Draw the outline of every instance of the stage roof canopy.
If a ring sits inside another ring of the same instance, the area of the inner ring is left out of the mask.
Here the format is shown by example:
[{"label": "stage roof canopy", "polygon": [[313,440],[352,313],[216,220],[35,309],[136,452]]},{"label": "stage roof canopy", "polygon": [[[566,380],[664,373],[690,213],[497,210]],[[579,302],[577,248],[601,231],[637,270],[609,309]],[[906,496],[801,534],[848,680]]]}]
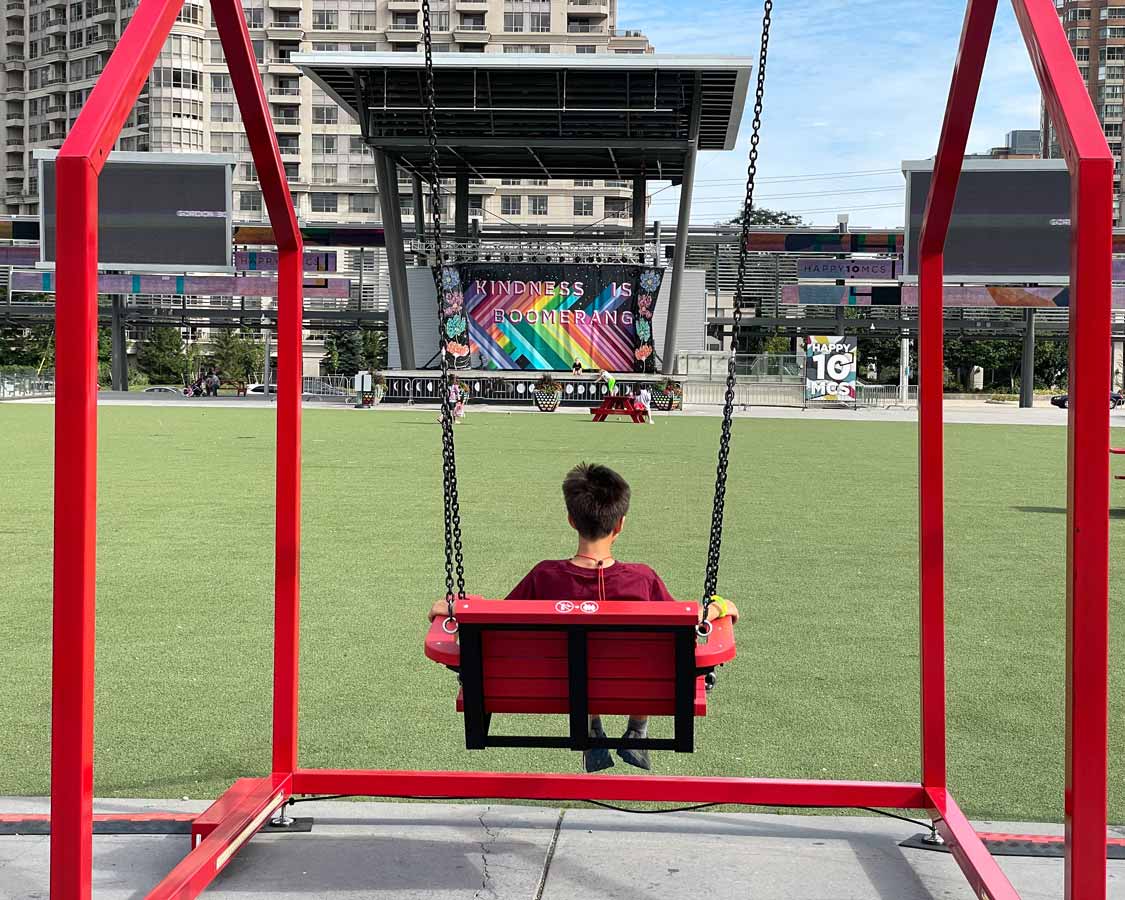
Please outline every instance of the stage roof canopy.
[{"label": "stage roof canopy", "polygon": [[[734,149],[751,73],[750,59],[688,56],[449,53],[434,55],[437,119],[442,177],[468,172],[472,177],[585,178],[679,180],[694,137],[699,151]],[[369,145],[386,152],[405,168],[424,173],[428,167],[428,147],[424,133],[425,71],[421,53],[315,53],[292,54],[292,61],[359,121]]]}]

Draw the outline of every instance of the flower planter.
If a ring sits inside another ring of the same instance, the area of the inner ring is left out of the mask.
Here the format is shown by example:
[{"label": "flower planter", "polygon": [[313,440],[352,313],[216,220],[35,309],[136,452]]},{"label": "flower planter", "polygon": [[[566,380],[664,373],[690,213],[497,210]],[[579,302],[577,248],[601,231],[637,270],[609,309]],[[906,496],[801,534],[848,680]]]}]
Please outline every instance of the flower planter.
[{"label": "flower planter", "polygon": [[557,409],[561,401],[561,392],[550,392],[537,390],[533,392],[533,397],[536,405],[539,410],[545,412],[552,412]]},{"label": "flower planter", "polygon": [[377,405],[381,402],[385,395],[385,388],[381,387],[377,387],[372,391],[363,393],[363,406],[372,406]]}]

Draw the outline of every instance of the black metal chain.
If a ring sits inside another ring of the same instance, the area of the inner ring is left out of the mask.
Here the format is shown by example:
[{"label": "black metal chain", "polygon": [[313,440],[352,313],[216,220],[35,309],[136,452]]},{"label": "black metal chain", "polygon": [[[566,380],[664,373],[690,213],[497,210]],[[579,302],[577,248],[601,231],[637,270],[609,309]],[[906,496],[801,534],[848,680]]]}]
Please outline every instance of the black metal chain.
[{"label": "black metal chain", "polygon": [[426,106],[424,124],[429,146],[429,180],[434,257],[432,261],[438,308],[441,407],[446,599],[450,618],[454,618],[455,602],[465,598],[463,556],[454,435],[454,423],[449,360],[444,346],[443,283],[443,252],[441,222],[441,187],[437,133],[435,82],[433,63],[430,0],[422,0],[423,41],[424,45]]},{"label": "black metal chain", "polygon": [[772,17],[773,0],[764,0],[764,8],[759,61],[740,240],[739,261],[734,301],[731,348],[729,357],[717,469],[713,511],[702,601],[704,622],[706,622],[708,607],[717,588],[720,560],[729,454],[736,384],[736,360],[746,275],[751,215],[758,159],[769,40]]}]

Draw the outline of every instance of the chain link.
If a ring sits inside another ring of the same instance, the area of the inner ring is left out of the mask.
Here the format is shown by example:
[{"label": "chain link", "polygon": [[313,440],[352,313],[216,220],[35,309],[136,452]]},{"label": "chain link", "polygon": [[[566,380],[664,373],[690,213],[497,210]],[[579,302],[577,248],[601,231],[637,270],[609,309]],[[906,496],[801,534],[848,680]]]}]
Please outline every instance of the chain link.
[{"label": "chain link", "polygon": [[442,269],[443,259],[441,212],[441,186],[437,132],[435,82],[433,60],[430,0],[422,0],[423,41],[424,45],[426,106],[424,124],[429,146],[429,168],[430,204],[434,258],[431,263],[435,281],[438,309],[441,406],[446,598],[449,616],[455,618],[455,602],[465,598],[463,553],[454,436],[453,404],[450,397],[452,384],[448,356],[444,349],[444,330]]},{"label": "chain link", "polygon": [[741,320],[746,277],[751,214],[758,160],[769,39],[772,19],[773,0],[764,0],[764,7],[759,64],[758,68],[745,196],[742,218],[738,268],[734,300],[732,332],[716,477],[716,485],[702,603],[704,621],[718,582],[731,432],[735,396],[737,343]]}]

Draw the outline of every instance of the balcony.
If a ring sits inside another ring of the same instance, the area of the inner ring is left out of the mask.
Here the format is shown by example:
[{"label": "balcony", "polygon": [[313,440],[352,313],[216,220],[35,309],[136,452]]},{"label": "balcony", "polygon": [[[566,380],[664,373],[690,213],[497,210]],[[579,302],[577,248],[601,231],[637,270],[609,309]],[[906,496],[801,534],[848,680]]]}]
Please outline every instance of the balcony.
[{"label": "balcony", "polygon": [[386,36],[387,40],[393,43],[417,43],[421,40],[422,36],[419,26],[415,25],[397,25],[393,24],[387,29]]},{"label": "balcony", "polygon": [[300,88],[284,88],[270,87],[267,92],[270,103],[300,104],[301,100],[300,92]]},{"label": "balcony", "polygon": [[420,0],[388,0],[388,9],[392,11],[403,11],[407,12],[418,11],[420,8]]},{"label": "balcony", "polygon": [[61,33],[65,33],[68,28],[66,17],[58,18],[57,17],[44,22],[42,27],[44,34]]},{"label": "balcony", "polygon": [[607,0],[568,0],[568,9],[572,10],[583,15],[592,16],[608,16],[609,12],[609,6]]},{"label": "balcony", "polygon": [[278,9],[301,10],[303,6],[303,0],[268,0],[267,5],[270,9]]},{"label": "balcony", "polygon": [[456,8],[458,11],[477,12],[486,11],[488,7],[488,0],[456,0]]},{"label": "balcony", "polygon": [[300,145],[280,145],[279,148],[280,155],[284,157],[299,157],[301,153]]},{"label": "balcony", "polygon": [[485,25],[457,25],[454,29],[454,40],[460,43],[464,43],[485,44],[489,42],[491,36],[489,31]]},{"label": "balcony", "polygon": [[299,116],[274,116],[273,121],[275,128],[289,130],[300,128],[300,120]]},{"label": "balcony", "polygon": [[61,105],[54,105],[49,107],[44,110],[44,115],[49,119],[66,118],[67,110],[65,103]]},{"label": "balcony", "polygon": [[17,28],[10,28],[6,29],[6,37],[11,38],[20,38],[22,44],[22,40],[25,34],[24,28],[21,27]]},{"label": "balcony", "polygon": [[608,30],[605,25],[582,23],[569,23],[566,31],[570,34],[607,34]]},{"label": "balcony", "polygon": [[108,21],[116,20],[117,12],[113,5],[99,7],[86,17],[91,22]]}]

